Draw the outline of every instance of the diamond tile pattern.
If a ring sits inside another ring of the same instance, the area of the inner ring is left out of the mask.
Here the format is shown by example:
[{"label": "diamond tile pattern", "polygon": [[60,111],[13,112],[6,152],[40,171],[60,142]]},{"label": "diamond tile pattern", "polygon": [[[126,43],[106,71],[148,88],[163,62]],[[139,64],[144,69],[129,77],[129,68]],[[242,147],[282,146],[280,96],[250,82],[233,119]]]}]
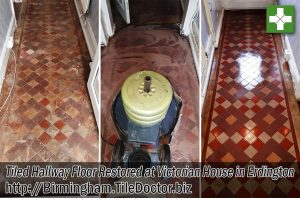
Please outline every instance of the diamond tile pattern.
[{"label": "diamond tile pattern", "polygon": [[[224,17],[224,36],[221,57],[221,62],[218,69],[216,87],[210,126],[207,131],[208,137],[203,152],[204,160],[208,162],[262,162],[254,164],[259,167],[267,162],[297,162],[299,154],[289,108],[285,94],[286,92],[280,72],[272,34],[265,34],[265,10],[261,11],[226,11]],[[201,184],[202,197],[299,197],[300,187],[299,169],[297,164],[288,163],[276,164],[272,165],[288,167],[292,165],[296,170],[295,178],[282,178],[274,181],[269,178],[246,178],[216,179],[208,178],[202,179]],[[236,123],[229,125],[224,121],[231,115],[238,118]],[[229,137],[221,143],[218,137],[224,133]],[[230,106],[225,108],[222,104],[227,101],[231,102]],[[228,163],[222,165],[227,167]]]},{"label": "diamond tile pattern", "polygon": [[228,180],[214,179],[203,179],[201,183],[202,197],[262,197],[298,197],[300,190],[299,186],[300,180],[298,173],[294,179],[287,179],[285,178],[277,180],[272,180],[269,178],[253,178],[249,179],[241,178],[233,178]]},{"label": "diamond tile pattern", "polygon": [[211,122],[207,132],[208,140],[204,146],[204,160],[210,162],[228,161],[241,162],[285,161],[290,162],[296,161],[298,149],[294,138],[295,136],[290,117],[285,95],[285,87],[284,87],[279,66],[277,62],[277,57],[272,34],[266,34],[265,29],[265,16],[262,14],[256,15],[252,13],[237,16],[233,14],[227,14],[225,18],[225,26],[220,63],[218,68],[213,107],[211,114]]},{"label": "diamond tile pattern", "polygon": [[42,1],[38,0],[30,0],[26,2],[27,10],[22,28],[23,33],[21,38],[19,64],[18,68],[16,84],[11,106],[5,118],[1,120],[0,133],[1,146],[0,153],[0,161],[98,161],[98,134],[86,86],[85,71],[89,66],[83,64],[81,49],[80,48],[70,5],[71,1],[65,0]]}]

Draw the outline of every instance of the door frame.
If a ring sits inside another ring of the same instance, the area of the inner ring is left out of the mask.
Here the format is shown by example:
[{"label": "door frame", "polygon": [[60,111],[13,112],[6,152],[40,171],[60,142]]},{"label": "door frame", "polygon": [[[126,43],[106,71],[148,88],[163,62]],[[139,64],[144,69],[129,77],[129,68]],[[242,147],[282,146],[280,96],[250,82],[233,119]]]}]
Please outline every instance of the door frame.
[{"label": "door frame", "polygon": [[97,43],[95,35],[92,29],[91,23],[89,21],[84,15],[82,6],[80,1],[78,0],[74,0],[75,5],[76,9],[79,19],[81,27],[83,31],[84,36],[87,46],[92,61],[95,56],[97,49]]},{"label": "door frame", "polygon": [[114,33],[114,24],[112,14],[110,2],[109,0],[101,0],[101,18],[102,25],[104,30],[103,30],[110,38]]},{"label": "door frame", "polygon": [[118,10],[122,17],[128,25],[129,23],[130,25],[130,15],[129,4],[129,0],[114,0],[117,10]]},{"label": "door frame", "polygon": [[[207,21],[209,37],[207,45],[203,46],[203,41],[200,42],[201,52],[201,60],[202,58],[201,65],[201,89],[200,102],[201,100],[200,107],[200,112],[202,112],[205,98],[210,78],[211,71],[214,58],[214,54],[216,45],[216,34],[215,29],[213,25],[213,22],[208,1],[209,0],[203,0],[204,12],[205,20]],[[223,23],[220,20],[220,24],[219,26]]]},{"label": "door frame", "polygon": [[184,12],[181,25],[180,24],[181,34],[188,36],[191,30],[191,26],[190,26],[194,16],[196,14],[197,8],[199,8],[198,0],[189,0],[186,10],[184,10]]}]

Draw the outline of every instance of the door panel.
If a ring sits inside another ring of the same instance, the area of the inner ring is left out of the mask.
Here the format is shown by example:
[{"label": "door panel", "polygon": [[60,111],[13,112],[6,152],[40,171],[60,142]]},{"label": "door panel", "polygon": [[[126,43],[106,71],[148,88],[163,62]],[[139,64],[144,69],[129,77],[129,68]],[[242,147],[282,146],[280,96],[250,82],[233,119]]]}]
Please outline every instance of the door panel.
[{"label": "door panel", "polygon": [[88,10],[90,4],[90,0],[80,0],[81,6],[82,4],[83,12],[84,13],[86,13]]},{"label": "door panel", "polygon": [[215,30],[214,23],[212,19],[212,10],[214,10],[214,6],[216,5],[211,3],[215,0],[204,0],[202,1],[201,14],[200,20],[201,30],[201,40],[200,44],[201,58],[201,97],[200,102],[201,100],[200,107],[202,111],[203,102],[206,94],[206,93],[209,80],[210,76],[211,66],[212,66],[213,58],[215,47]]},{"label": "door panel", "polygon": [[191,26],[191,31],[189,37],[189,39],[192,50],[193,55],[196,68],[196,71],[198,76],[198,80],[200,79],[200,75],[199,60],[199,42],[200,38],[199,25],[199,11],[198,9],[194,17],[193,18]]},{"label": "door panel", "polygon": [[186,9],[184,10],[183,19],[181,25],[181,34],[188,36],[190,34],[191,28],[191,24],[194,16],[197,10],[198,6],[198,1],[196,0],[189,0],[188,4],[186,5]]},{"label": "door panel", "polygon": [[111,9],[110,1],[108,0],[102,0],[101,3],[101,26],[102,30],[107,37],[109,37],[113,35],[114,31],[114,26],[112,14]]},{"label": "door panel", "polygon": [[100,125],[100,91],[99,93],[100,87],[100,65],[99,52],[100,46],[98,46],[97,49],[96,55],[91,67],[91,71],[89,77],[87,85],[88,87],[89,94],[91,101],[94,113],[98,127],[99,129]]},{"label": "door panel", "polygon": [[129,1],[127,0],[114,0],[114,1],[116,5],[117,9],[127,24],[131,23],[130,22],[129,6]]}]

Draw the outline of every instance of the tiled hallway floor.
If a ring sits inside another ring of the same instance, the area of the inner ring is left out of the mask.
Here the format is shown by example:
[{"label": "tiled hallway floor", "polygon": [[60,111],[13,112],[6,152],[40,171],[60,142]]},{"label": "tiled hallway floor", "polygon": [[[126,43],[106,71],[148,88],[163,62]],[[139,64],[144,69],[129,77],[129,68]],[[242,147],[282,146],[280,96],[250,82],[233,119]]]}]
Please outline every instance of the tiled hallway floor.
[{"label": "tiled hallway floor", "polygon": [[[171,153],[172,161],[199,161],[199,154],[198,105],[198,90],[199,86],[196,73],[191,50],[188,41],[181,38],[176,28],[148,25],[150,26],[129,26],[121,30],[109,41],[109,46],[102,48],[101,85],[101,129],[102,135],[109,143],[114,144],[117,137],[117,130],[113,122],[111,114],[111,109],[113,101],[120,90],[125,79],[131,74],[141,70],[151,70],[159,72],[168,78],[171,82],[174,89],[183,100],[183,104],[180,118],[175,129],[171,144]],[[102,141],[101,150],[101,161],[111,161],[112,146]]]},{"label": "tiled hallway floor", "polygon": [[87,90],[85,73],[89,66],[83,63],[82,56],[75,28],[75,24],[72,15],[70,5],[71,1],[65,0],[39,1],[41,0],[26,0],[27,9],[23,23],[20,28],[22,28],[22,34],[20,44],[20,55],[18,58],[18,67],[16,83],[11,105],[1,122],[0,129],[0,161],[98,161],[98,134]]},{"label": "tiled hallway floor", "polygon": [[292,162],[297,160],[299,156],[299,151],[288,102],[286,90],[283,80],[282,72],[279,66],[278,59],[278,55],[275,48],[274,35],[265,33],[265,16],[263,12],[246,13],[232,12],[227,12],[224,19],[224,28],[221,50],[221,56],[217,68],[215,84],[213,89],[212,104],[209,117],[206,121],[207,129],[204,133],[205,137],[203,151],[203,160],[211,162],[247,162],[251,161],[256,162]]}]

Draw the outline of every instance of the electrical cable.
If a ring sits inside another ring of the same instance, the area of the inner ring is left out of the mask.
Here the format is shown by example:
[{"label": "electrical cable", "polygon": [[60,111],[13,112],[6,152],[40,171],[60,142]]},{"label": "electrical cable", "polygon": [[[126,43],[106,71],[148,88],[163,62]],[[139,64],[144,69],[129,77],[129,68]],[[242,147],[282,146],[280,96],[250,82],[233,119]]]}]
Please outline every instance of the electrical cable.
[{"label": "electrical cable", "polygon": [[4,103],[3,104],[0,109],[0,114],[8,101],[9,101],[8,105],[7,105],[5,110],[4,111],[4,112],[0,118],[0,122],[6,113],[7,111],[7,110],[11,103],[12,99],[13,91],[15,84],[17,69],[17,64],[15,52],[14,52],[12,48],[11,51],[13,53],[15,66],[14,71],[13,80],[12,85],[6,98]]}]

